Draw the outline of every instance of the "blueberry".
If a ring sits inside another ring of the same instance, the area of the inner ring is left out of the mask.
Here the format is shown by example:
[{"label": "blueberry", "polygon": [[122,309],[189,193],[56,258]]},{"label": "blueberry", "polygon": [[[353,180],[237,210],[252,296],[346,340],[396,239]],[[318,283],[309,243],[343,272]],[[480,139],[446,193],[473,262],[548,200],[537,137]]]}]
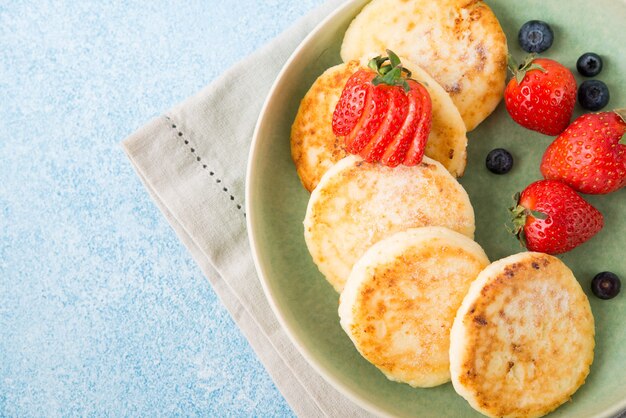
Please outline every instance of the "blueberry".
[{"label": "blueberry", "polygon": [[501,148],[496,148],[489,152],[486,159],[486,165],[489,171],[496,174],[503,174],[508,173],[512,169],[513,165],[513,158],[511,154],[506,150]]},{"label": "blueberry", "polygon": [[541,53],[550,48],[553,42],[554,36],[553,32],[549,25],[545,22],[537,20],[532,20],[525,23],[520,29],[518,35],[519,45],[527,52]]},{"label": "blueberry", "polygon": [[609,90],[605,83],[599,80],[586,80],[578,87],[578,102],[583,108],[592,111],[596,111],[602,109],[608,104],[610,97]]},{"label": "blueberry", "polygon": [[615,297],[620,291],[621,286],[621,282],[618,276],[611,272],[601,272],[596,275],[592,280],[591,284],[591,288],[594,295],[601,299],[611,299]]},{"label": "blueberry", "polygon": [[603,65],[602,60],[600,56],[594,53],[589,52],[580,56],[577,61],[576,66],[578,72],[582,75],[588,77],[592,77],[597,75],[601,72]]}]

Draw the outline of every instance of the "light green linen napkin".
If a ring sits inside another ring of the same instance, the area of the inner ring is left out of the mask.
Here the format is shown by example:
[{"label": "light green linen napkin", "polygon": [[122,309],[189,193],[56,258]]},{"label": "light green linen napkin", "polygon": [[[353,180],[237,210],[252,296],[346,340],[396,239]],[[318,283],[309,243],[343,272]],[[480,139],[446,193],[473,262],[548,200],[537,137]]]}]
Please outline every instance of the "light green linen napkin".
[{"label": "light green linen napkin", "polygon": [[264,295],[255,271],[247,236],[244,211],[244,181],[248,152],[255,124],[266,95],[280,69],[301,40],[327,15],[341,4],[343,0],[331,0],[306,16],[266,46],[232,68],[203,90],[145,126],[123,141],[122,146],[151,196],[195,259],[287,401],[299,417],[363,417],[368,415],[325,382],[298,353],[277,321]]}]

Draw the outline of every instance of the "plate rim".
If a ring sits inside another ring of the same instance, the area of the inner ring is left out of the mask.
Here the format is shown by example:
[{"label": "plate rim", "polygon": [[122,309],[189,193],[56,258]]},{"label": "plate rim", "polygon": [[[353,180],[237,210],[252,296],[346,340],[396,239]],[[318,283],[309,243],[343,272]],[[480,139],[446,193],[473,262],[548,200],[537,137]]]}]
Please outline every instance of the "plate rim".
[{"label": "plate rim", "polygon": [[[245,176],[245,205],[247,235],[256,272],[267,301],[281,327],[297,350],[311,368],[335,389],[358,406],[369,412],[384,417],[395,417],[395,416],[374,403],[355,393],[328,370],[319,364],[305,343],[297,336],[280,309],[271,291],[265,268],[261,262],[258,250],[260,242],[255,231],[255,225],[257,216],[252,207],[252,200],[253,191],[251,186],[253,174],[258,163],[256,156],[261,141],[259,135],[263,127],[265,117],[276,91],[281,84],[283,78],[291,66],[300,56],[303,52],[316,38],[329,22],[356,4],[362,2],[365,6],[370,0],[347,0],[332,11],[319,22],[315,26],[303,39],[292,52],[279,71],[266,96],[257,119],[251,141]],[[622,401],[612,405],[595,415],[595,418],[608,418],[615,417],[618,413],[626,411],[626,398]],[[626,7],[626,0],[618,0],[622,5]]]},{"label": "plate rim", "polygon": [[365,2],[365,0],[348,0],[332,11],[315,26],[298,45],[285,62],[268,92],[256,122],[252,137],[245,178],[245,196],[246,224],[253,261],[266,298],[272,310],[280,325],[298,351],[304,358],[308,365],[335,389],[358,406],[372,413],[385,417],[395,417],[377,405],[357,395],[317,362],[310,350],[297,336],[288,323],[271,292],[265,269],[262,264],[257,249],[259,243],[254,227],[256,216],[255,212],[252,208],[252,194],[251,179],[257,164],[256,154],[260,141],[259,136],[267,111],[275,92],[292,63],[298,59],[304,49],[316,38],[318,33],[332,20],[358,2]]}]

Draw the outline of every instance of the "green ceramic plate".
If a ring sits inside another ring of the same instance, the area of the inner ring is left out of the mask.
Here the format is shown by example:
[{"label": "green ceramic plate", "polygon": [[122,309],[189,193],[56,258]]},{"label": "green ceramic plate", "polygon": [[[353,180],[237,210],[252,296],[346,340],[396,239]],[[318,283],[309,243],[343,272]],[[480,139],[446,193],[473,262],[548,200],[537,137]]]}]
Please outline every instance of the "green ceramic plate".
[{"label": "green ceramic plate", "polygon": [[[337,314],[338,296],[315,267],[304,243],[302,223],[309,195],[300,184],[290,153],[290,128],[300,101],[313,81],[327,68],[340,62],[339,48],[346,27],[367,1],[355,0],[345,4],[318,26],[294,53],[277,79],[259,119],[251,151],[247,178],[248,226],[257,268],[267,296],[278,318],[302,354],[323,377],[361,406],[383,415],[433,417],[463,417],[480,416],[447,384],[433,389],[414,389],[406,385],[391,382],[360,356],[340,327]],[[586,383],[571,400],[551,415],[557,417],[609,417],[626,407],[626,294],[609,301],[597,300],[589,290],[590,280],[596,272],[611,270],[626,279],[626,188],[609,196],[589,196],[588,200],[604,214],[606,224],[603,230],[589,242],[560,257],[572,270],[589,296],[596,323],[596,351],[594,363]],[[469,136],[468,167],[461,182],[468,192],[475,209],[477,239],[492,261],[521,251],[519,244],[507,234],[504,226],[513,194],[540,177],[539,164],[542,155],[551,138],[523,129],[512,122],[502,105]],[[598,78],[606,82],[611,92],[610,108],[626,106],[626,3],[622,0],[564,0],[540,1],[487,0],[499,19],[509,40],[510,51],[518,57],[523,56],[516,39],[518,29],[527,20],[540,18],[550,23],[555,33],[554,45],[544,56],[556,59],[573,69],[577,58],[584,52],[593,51],[603,56],[606,66]],[[516,158],[515,168],[508,175],[498,176],[488,173],[484,166],[485,155],[494,147],[506,147]]]}]

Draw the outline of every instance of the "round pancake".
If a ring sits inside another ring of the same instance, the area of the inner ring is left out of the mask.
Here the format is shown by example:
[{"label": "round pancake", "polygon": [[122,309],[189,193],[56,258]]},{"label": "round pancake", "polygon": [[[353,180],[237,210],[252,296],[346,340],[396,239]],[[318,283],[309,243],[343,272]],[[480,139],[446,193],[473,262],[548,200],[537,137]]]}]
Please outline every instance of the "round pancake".
[{"label": "round pancake", "polygon": [[[367,67],[367,59],[365,58],[332,67],[323,73],[314,83],[302,100],[291,130],[291,153],[302,183],[308,191],[312,191],[324,173],[335,163],[347,155],[341,143],[332,132],[332,116],[343,89],[350,76],[359,69]],[[402,59],[403,65],[413,72],[412,77],[425,85],[431,97],[432,105],[432,126],[425,151],[426,155],[438,161],[456,177],[462,176],[465,168],[467,139],[465,126],[462,119],[450,97],[437,82],[418,66]]]},{"label": "round pancake", "polygon": [[354,266],[340,298],[339,314],[342,326],[362,355],[379,369],[391,380],[406,383],[414,387],[430,387],[442,384],[450,380],[449,358],[449,333],[456,313],[471,283],[490,262],[479,245],[466,236],[443,227],[423,227],[397,233],[374,244]]},{"label": "round pancake", "polygon": [[425,156],[421,164],[412,167],[402,166],[392,168],[379,164],[366,163],[358,156],[348,156],[340,161],[324,174],[319,184],[311,194],[304,221],[304,236],[311,256],[321,272],[339,293],[342,289],[354,264],[371,245],[386,237],[409,228],[428,226],[445,226],[472,238],[475,229],[473,209],[464,188],[437,162]]},{"label": "round pancake", "polygon": [[482,271],[472,285],[457,314],[451,332],[450,358],[451,364],[451,377],[455,390],[480,412],[490,417],[538,417],[548,413],[570,399],[573,393],[584,383],[593,359],[594,339],[594,322],[588,299],[570,270],[557,258],[541,253],[524,252],[495,262]]},{"label": "round pancake", "polygon": [[353,21],[346,32],[341,49],[341,57],[346,62],[372,53],[382,54],[389,49],[419,65],[438,81],[451,96],[463,119],[468,131],[472,130],[495,109],[503,95],[507,68],[507,47],[505,34],[492,10],[481,0],[374,0],[365,6]]}]

